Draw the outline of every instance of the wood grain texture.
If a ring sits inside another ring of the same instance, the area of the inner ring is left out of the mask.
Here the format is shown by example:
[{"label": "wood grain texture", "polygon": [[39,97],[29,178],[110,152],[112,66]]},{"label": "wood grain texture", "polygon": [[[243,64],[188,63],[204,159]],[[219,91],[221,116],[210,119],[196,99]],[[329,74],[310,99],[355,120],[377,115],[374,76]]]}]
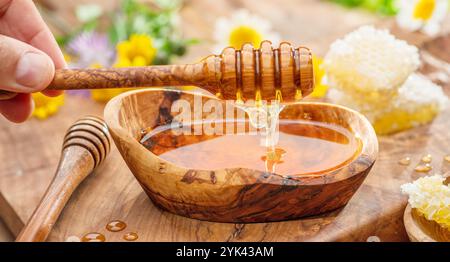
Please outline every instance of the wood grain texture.
[{"label": "wood grain texture", "polygon": [[405,210],[404,217],[404,222],[406,230],[408,234],[409,239],[413,242],[450,242],[450,231],[444,228],[435,222],[427,219],[415,209],[408,204]]},{"label": "wood grain texture", "polygon": [[[214,94],[218,94],[221,98],[235,100],[238,92],[242,95],[238,96],[244,100],[250,99],[255,100],[257,91],[261,100],[275,100],[277,91],[281,92],[284,101],[294,101],[297,89],[304,97],[313,91],[314,81],[312,54],[307,47],[293,48],[290,43],[284,42],[274,49],[269,41],[261,43],[260,48],[268,48],[268,52],[257,49],[250,44],[244,44],[241,51],[233,48],[227,48],[219,55],[210,55],[197,64],[173,65],[119,68],[81,69],[57,69],[53,80],[46,89],[54,90],[94,89],[117,88],[128,88],[174,86],[197,86]],[[273,83],[265,89],[261,89],[262,75],[269,75],[273,80],[266,83]],[[14,97],[14,93],[0,90],[0,100],[5,100]],[[266,56],[273,58],[274,63],[262,65],[259,61],[269,60]]]},{"label": "wood grain texture", "polygon": [[193,85],[192,79],[199,78],[194,74],[200,74],[204,73],[203,69],[203,64],[196,64],[194,65],[173,65],[155,66],[141,67],[119,68],[80,69],[62,69],[56,71],[55,76],[48,89],[55,90],[93,89],[115,88],[128,87],[147,87]]},{"label": "wood grain texture", "polygon": [[[245,224],[214,223],[185,218],[162,211],[152,204],[113,145],[107,164],[101,166],[81,184],[68,203],[49,237],[48,241],[64,241],[69,235],[81,236],[91,231],[99,231],[106,234],[107,241],[123,241],[120,233],[110,233],[103,228],[112,219],[121,219],[127,222],[129,231],[139,232],[139,241],[366,241],[367,237],[375,235],[383,241],[409,241],[403,225],[403,217],[407,197],[400,194],[399,186],[425,175],[413,171],[415,165],[424,154],[430,153],[433,157],[433,172],[440,173],[450,170],[450,165],[441,160],[442,156],[449,153],[450,141],[448,130],[450,111],[442,112],[431,124],[387,137],[380,137],[380,151],[378,160],[360,188],[344,208],[323,215],[291,221],[272,223]],[[395,35],[419,46],[430,39],[419,33],[407,33],[396,27],[393,20],[373,15],[363,11],[347,9],[324,1],[310,0],[294,0],[260,1],[256,0],[216,1],[193,0],[187,2],[181,11],[182,21],[180,25],[186,36],[205,40],[198,45],[192,46],[188,54],[180,59],[179,63],[188,63],[214,52],[211,42],[214,22],[218,17],[227,15],[240,8],[246,8],[272,22],[274,29],[282,35],[283,39],[295,43],[301,43],[312,48],[315,54],[323,57],[331,42],[361,25],[374,23],[379,27],[391,29]],[[87,114],[102,115],[102,104],[75,97],[68,97],[61,112],[45,121],[31,120],[21,125],[14,125],[0,118],[0,161],[0,193],[14,212],[4,212],[8,209],[0,208],[0,215],[12,221],[18,221],[13,217],[20,217],[22,221],[15,224],[20,226],[29,219],[53,176],[61,149],[61,142],[66,130],[79,116]],[[50,0],[53,4],[57,13],[68,20],[70,25],[77,24],[73,11],[78,2],[88,3],[93,0],[82,0],[75,2]],[[410,167],[398,166],[397,160],[409,155],[413,161]],[[117,1],[96,0],[107,10],[113,8]],[[445,89],[450,96],[450,85],[438,81]],[[448,16],[443,29],[448,31],[450,25]],[[440,70],[432,66],[433,72]],[[440,53],[433,53],[436,58]]]},{"label": "wood grain texture", "polygon": [[0,220],[0,242],[10,242],[14,240],[12,233],[10,232],[8,228],[4,223],[4,222]]},{"label": "wood grain texture", "polygon": [[18,235],[19,233],[22,229],[24,225],[24,223],[17,213],[16,213],[14,208],[10,202],[9,203],[1,193],[0,195],[0,215],[2,222],[9,230],[14,236]]},{"label": "wood grain texture", "polygon": [[[126,163],[150,198],[157,206],[173,213],[202,220],[224,222],[265,222],[296,219],[300,217],[316,215],[344,206],[362,183],[375,161],[378,151],[378,141],[370,123],[359,113],[334,105],[319,103],[300,103],[287,105],[280,115],[280,119],[313,121],[338,125],[348,130],[361,140],[362,147],[361,152],[347,165],[318,175],[300,176],[285,176],[244,168],[236,168],[212,170],[203,170],[187,169],[164,160],[142,146],[139,142],[140,131],[143,127],[154,128],[171,123],[172,119],[180,112],[171,112],[172,105],[180,101],[190,101],[191,114],[196,115],[204,109],[194,105],[194,93],[182,92],[174,90],[147,90],[129,92],[112,99],[105,108],[105,118],[115,142]],[[212,96],[205,95],[201,98],[204,103],[212,100],[220,103],[225,109],[225,103]],[[203,114],[203,119],[209,116]]]},{"label": "wood grain texture", "polygon": [[[219,55],[211,55],[205,58],[200,62],[195,64],[156,66],[125,68],[95,69],[67,69],[57,70],[54,78],[48,89],[52,90],[91,89],[137,87],[181,86],[192,85],[202,88],[214,94],[219,94],[222,99],[236,99],[237,92],[241,92],[243,100],[256,99],[256,91],[260,93],[261,98],[265,100],[272,100],[276,98],[276,90],[281,91],[283,99],[292,102],[298,89],[304,97],[312,92],[314,84],[312,57],[311,51],[307,47],[293,48],[290,43],[284,42],[278,47],[272,47],[271,42],[263,42],[258,50],[250,44],[245,44],[240,51],[233,48],[227,48]],[[263,75],[265,80],[269,78],[274,79],[264,83],[266,87],[262,90],[261,86]],[[272,60],[276,62],[262,65],[259,61],[267,61]]]}]

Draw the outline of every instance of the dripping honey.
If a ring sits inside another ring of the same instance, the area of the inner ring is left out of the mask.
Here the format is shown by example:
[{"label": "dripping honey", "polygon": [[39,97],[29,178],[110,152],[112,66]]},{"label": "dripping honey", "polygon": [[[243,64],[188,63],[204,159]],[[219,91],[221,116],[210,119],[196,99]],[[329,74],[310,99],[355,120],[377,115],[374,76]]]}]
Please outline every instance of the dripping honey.
[{"label": "dripping honey", "polygon": [[[295,121],[289,120],[279,120],[279,114],[285,106],[274,106],[284,101],[301,100],[304,95],[308,95],[308,89],[303,90],[301,72],[302,67],[300,49],[287,49],[280,44],[280,48],[264,49],[273,60],[272,69],[273,79],[272,94],[268,95],[267,90],[263,89],[263,72],[266,67],[262,64],[263,52],[253,48],[252,77],[245,73],[246,65],[249,61],[243,53],[249,54],[249,49],[234,51],[235,69],[235,103],[236,107],[247,113],[248,119],[228,119],[228,114],[220,124],[214,123],[214,125],[223,125],[222,130],[227,129],[226,133],[198,133],[204,124],[211,125],[207,120],[196,120],[190,124],[183,123],[183,129],[193,131],[189,133],[173,132],[172,125],[153,127],[144,127],[140,141],[146,148],[161,158],[180,166],[191,169],[210,170],[229,168],[246,168],[285,175],[297,175],[318,174],[349,164],[361,150],[361,142],[350,131],[342,127],[330,124],[313,122],[309,119]],[[265,107],[263,98],[268,99],[275,98],[264,112],[267,116],[266,121],[262,126],[254,121],[258,116],[260,109]],[[282,69],[287,60],[293,66],[288,78]],[[244,85],[250,81],[254,93],[250,95],[249,88]],[[235,126],[244,126],[244,128],[233,128],[230,133],[228,127],[230,123]],[[253,106],[247,106],[246,99],[255,99]],[[223,92],[217,91],[216,96],[223,98]]]},{"label": "dripping honey", "polygon": [[[144,133],[141,142],[146,148],[163,159],[180,166],[191,169],[204,170],[214,170],[228,168],[246,168],[283,175],[303,175],[318,174],[344,166],[353,160],[359,153],[361,149],[361,141],[348,130],[342,127],[330,124],[308,120],[288,120],[280,119],[279,124],[279,140],[275,145],[266,146],[260,142],[264,140],[264,134],[256,132],[250,132],[251,126],[248,119],[226,120],[221,123],[225,126],[230,123],[234,124],[234,131],[221,134],[199,135],[193,133],[189,134],[174,132],[169,125],[160,127],[160,131],[150,128]],[[211,124],[206,121],[199,123],[193,123],[189,127],[192,131],[196,129],[196,125]]]}]

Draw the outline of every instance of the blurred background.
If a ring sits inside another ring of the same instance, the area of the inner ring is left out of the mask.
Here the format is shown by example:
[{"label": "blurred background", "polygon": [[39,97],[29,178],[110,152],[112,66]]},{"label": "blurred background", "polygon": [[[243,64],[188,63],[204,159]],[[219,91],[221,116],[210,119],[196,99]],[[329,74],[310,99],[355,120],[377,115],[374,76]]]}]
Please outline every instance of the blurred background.
[{"label": "blurred background", "polygon": [[[38,0],[36,2],[45,20],[49,24],[65,54],[70,68],[142,66],[156,64],[183,63],[194,62],[212,53],[220,53],[222,49],[228,46],[240,47],[243,43],[250,42],[257,46],[263,40],[270,40],[276,45],[281,41],[286,41],[311,48],[316,56],[316,66],[318,89],[312,98],[321,98],[326,94],[326,87],[320,86],[323,73],[320,69],[322,60],[332,42],[362,25],[374,25],[378,28],[388,28],[396,36],[418,46],[431,37],[449,30],[450,20],[446,15],[449,1],[445,0],[434,1],[426,0],[415,1],[393,0],[289,0],[271,1],[243,0],[223,1],[201,0],[149,0],[145,1],[133,0],[96,1],[92,0],[72,1]],[[56,113],[64,103],[62,96],[52,101],[43,95],[34,95],[37,107],[33,115],[41,120]],[[114,90],[67,92],[68,95],[79,95],[103,103],[127,89]],[[448,4],[444,7],[438,6],[439,2]],[[417,17],[425,22],[417,24]],[[443,16],[439,10],[444,10]]]}]

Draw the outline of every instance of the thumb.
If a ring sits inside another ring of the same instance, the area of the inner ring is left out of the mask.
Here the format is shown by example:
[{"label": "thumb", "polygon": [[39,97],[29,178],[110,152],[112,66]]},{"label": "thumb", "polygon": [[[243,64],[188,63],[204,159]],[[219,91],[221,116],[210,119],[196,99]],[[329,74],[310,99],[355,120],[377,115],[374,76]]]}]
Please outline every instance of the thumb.
[{"label": "thumb", "polygon": [[27,44],[12,38],[0,34],[0,89],[20,93],[28,93],[40,91],[46,88],[52,80],[55,70],[54,64],[49,56],[43,52]]}]

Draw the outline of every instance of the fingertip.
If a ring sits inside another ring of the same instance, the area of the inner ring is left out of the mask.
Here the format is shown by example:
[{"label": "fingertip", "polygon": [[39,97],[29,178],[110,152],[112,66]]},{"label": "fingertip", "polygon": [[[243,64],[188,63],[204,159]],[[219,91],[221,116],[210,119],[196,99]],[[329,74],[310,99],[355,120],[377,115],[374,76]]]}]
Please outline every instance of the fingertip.
[{"label": "fingertip", "polygon": [[8,100],[4,100],[0,101],[0,113],[4,116],[10,121],[16,123],[21,123],[27,120],[31,115],[33,111],[34,107],[34,103],[32,99],[30,94],[21,93],[14,97]]},{"label": "fingertip", "polygon": [[41,51],[37,50],[31,50],[23,53],[19,59],[16,66],[15,79],[18,84],[23,87],[26,93],[40,91],[46,88],[50,84],[53,79],[55,72],[55,66],[52,60],[48,55]]}]

